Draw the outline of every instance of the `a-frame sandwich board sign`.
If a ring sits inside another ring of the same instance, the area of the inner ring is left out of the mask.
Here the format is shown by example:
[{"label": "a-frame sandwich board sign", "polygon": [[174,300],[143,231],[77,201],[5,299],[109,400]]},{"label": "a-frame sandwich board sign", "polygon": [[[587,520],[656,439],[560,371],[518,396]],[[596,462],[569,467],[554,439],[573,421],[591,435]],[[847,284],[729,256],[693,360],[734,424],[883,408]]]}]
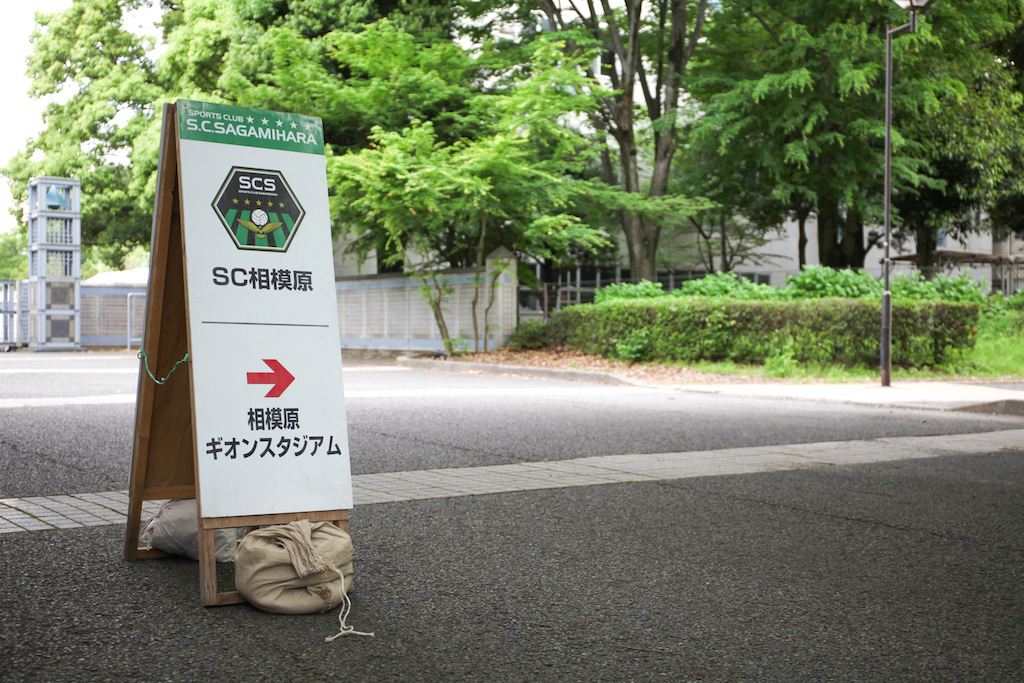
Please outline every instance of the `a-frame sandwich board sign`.
[{"label": "a-frame sandwich board sign", "polygon": [[164,555],[138,546],[143,500],[197,498],[201,599],[204,606],[242,602],[237,592],[218,593],[214,549],[214,530],[284,523],[300,519],[334,522],[347,531],[352,496],[322,126],[320,118],[185,100],[165,105],[152,236],[150,280],[137,402],[125,556],[130,560]]}]

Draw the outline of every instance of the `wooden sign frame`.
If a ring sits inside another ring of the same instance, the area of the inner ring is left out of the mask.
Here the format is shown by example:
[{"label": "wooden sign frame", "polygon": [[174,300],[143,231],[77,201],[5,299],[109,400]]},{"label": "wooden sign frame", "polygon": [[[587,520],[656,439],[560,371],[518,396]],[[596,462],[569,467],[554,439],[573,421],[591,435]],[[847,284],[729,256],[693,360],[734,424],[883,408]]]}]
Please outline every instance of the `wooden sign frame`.
[{"label": "wooden sign frame", "polygon": [[[199,504],[199,455],[195,427],[195,405],[193,369],[189,359],[191,332],[188,305],[184,238],[177,105],[167,103],[164,108],[151,246],[151,259],[145,329],[137,393],[135,434],[131,469],[125,555],[128,561],[167,556],[163,551],[141,549],[138,544],[143,501],[179,498],[196,498]],[[245,602],[237,591],[218,592],[213,532],[226,528],[250,528],[305,519],[312,522],[331,521],[348,533],[350,509],[308,512],[205,518],[198,512],[200,587],[201,604],[208,607]],[[166,379],[166,383],[158,384],[151,376]]]}]

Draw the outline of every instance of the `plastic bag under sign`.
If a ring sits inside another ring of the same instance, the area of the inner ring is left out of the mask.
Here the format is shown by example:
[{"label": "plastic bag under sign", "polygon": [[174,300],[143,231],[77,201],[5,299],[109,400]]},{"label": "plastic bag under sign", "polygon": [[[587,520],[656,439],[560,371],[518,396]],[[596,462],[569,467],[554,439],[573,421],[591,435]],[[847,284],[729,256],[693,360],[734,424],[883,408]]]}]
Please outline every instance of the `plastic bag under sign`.
[{"label": "plastic bag under sign", "polygon": [[[149,520],[140,535],[140,545],[148,550],[156,549],[172,554],[188,557],[194,560],[199,560],[199,541],[196,499],[176,499],[165,502],[154,517]],[[237,545],[237,532],[233,529],[219,529],[214,532],[216,562],[234,562]]]}]

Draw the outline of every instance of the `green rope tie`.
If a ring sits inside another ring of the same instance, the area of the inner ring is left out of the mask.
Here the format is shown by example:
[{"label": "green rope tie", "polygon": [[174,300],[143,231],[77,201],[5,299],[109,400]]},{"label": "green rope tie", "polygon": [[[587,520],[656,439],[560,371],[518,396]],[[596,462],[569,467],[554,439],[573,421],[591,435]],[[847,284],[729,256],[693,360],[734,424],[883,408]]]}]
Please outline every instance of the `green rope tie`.
[{"label": "green rope tie", "polygon": [[153,380],[158,385],[164,385],[180,364],[189,360],[189,355],[188,353],[172,367],[171,371],[161,380],[156,379],[149,367],[148,358],[144,350],[140,350],[138,357],[144,361],[146,372]]}]

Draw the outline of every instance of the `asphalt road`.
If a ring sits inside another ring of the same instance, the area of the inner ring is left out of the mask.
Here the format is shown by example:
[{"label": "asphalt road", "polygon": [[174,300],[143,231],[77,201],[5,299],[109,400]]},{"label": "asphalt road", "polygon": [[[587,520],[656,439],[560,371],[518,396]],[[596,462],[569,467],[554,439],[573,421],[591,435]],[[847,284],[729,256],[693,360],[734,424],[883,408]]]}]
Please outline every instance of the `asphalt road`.
[{"label": "asphalt road", "polygon": [[[1019,427],[1024,421],[1019,417],[725,397],[667,389],[652,389],[486,375],[462,374],[374,365],[355,359],[347,363],[344,378],[353,474],[498,464],[629,453],[656,453],[900,436],[968,433]],[[0,398],[122,397],[122,403],[40,405],[29,408],[0,408],[0,497],[70,494],[128,488],[138,361],[131,353],[47,354],[0,354]]]},{"label": "asphalt road", "polygon": [[[124,526],[0,534],[0,681],[851,681],[1021,681],[1024,663],[1024,450],[753,474],[558,489],[364,506],[353,511],[357,583],[349,624],[377,635],[324,642],[337,629],[337,614],[278,617],[244,605],[200,608],[197,563],[174,558],[126,563],[122,558]],[[1021,428],[1020,418],[727,398],[584,384],[412,371],[352,369],[345,376],[354,468],[362,472],[615,453]],[[133,407],[117,404],[0,409],[0,497],[125,488]],[[65,395],[135,393],[132,373],[3,373],[45,362],[78,369],[131,368],[135,358],[28,358],[0,356],[0,398]],[[221,582],[230,587],[230,566],[221,566]]]},{"label": "asphalt road", "polygon": [[123,562],[123,526],[0,536],[0,681],[852,681],[1019,681],[1024,670],[1024,503],[1021,453],[997,453],[845,468],[564,489],[360,507],[353,513],[357,582],[349,624],[377,635],[323,642],[337,630],[337,613],[283,617],[244,606],[199,608],[197,564],[181,559]]}]

